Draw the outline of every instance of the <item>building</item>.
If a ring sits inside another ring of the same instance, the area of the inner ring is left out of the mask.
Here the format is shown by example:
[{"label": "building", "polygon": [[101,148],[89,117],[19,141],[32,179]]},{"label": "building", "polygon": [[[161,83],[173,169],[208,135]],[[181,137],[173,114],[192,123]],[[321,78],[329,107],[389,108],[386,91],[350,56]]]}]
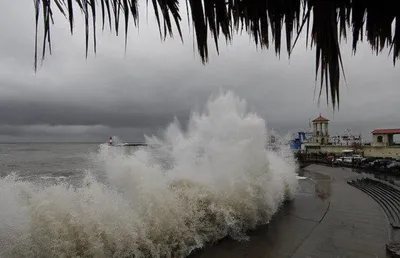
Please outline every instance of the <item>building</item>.
[{"label": "building", "polygon": [[362,138],[361,134],[353,134],[349,128],[342,134],[330,135],[329,130],[329,120],[321,115],[312,121],[312,138],[307,145],[312,146],[334,145],[337,146],[351,146],[354,144],[358,144],[358,145],[362,144]]},{"label": "building", "polygon": [[362,144],[358,146],[333,144],[326,145],[309,144],[306,145],[306,151],[310,153],[312,152],[333,153],[338,155],[342,155],[343,151],[348,150],[352,150],[358,152],[366,157],[370,157],[393,158],[400,159],[400,144],[396,144],[393,139],[394,135],[400,134],[400,129],[377,129],[372,132],[373,140],[371,145],[362,145]]},{"label": "building", "polygon": [[296,152],[305,150],[304,144],[308,143],[312,138],[312,134],[311,136],[308,132],[300,131],[297,133],[297,137],[295,134],[290,142],[290,148],[294,151]]},{"label": "building", "polygon": [[330,138],[330,143],[331,145],[340,146],[351,146],[355,144],[360,145],[362,144],[362,138],[361,134],[357,134],[352,133],[350,128],[348,128],[343,134],[331,135]]},{"label": "building", "polygon": [[294,151],[304,151],[308,153],[333,153],[338,155],[342,155],[344,151],[352,150],[367,157],[395,158],[400,159],[400,144],[396,144],[394,141],[394,135],[400,134],[400,129],[377,129],[372,132],[373,139],[372,144],[363,144],[361,134],[353,134],[350,129],[347,129],[345,133],[332,136],[329,135],[329,120],[321,115],[312,121],[312,129],[311,138],[305,136],[309,133],[299,132],[297,137],[295,136],[291,143],[291,149]]},{"label": "building", "polygon": [[309,151],[314,152],[320,150],[321,146],[329,145],[329,120],[320,114],[317,118],[310,122],[310,126],[311,132],[299,132],[298,138],[293,141],[292,145],[292,149],[298,149],[298,145],[301,144],[300,150],[305,152]]},{"label": "building", "polygon": [[385,147],[394,146],[397,144],[395,144],[393,139],[395,134],[400,134],[400,129],[375,129],[372,133],[373,137],[372,146],[379,147]]},{"label": "building", "polygon": [[313,135],[311,143],[319,145],[325,145],[329,144],[329,132],[328,128],[329,124],[329,120],[326,118],[321,116],[321,113],[317,118],[312,121]]}]

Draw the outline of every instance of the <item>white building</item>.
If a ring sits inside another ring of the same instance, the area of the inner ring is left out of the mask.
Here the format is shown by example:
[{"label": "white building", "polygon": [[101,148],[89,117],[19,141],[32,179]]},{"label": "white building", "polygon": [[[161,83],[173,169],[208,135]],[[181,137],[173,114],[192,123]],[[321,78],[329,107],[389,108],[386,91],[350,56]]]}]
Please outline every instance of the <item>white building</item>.
[{"label": "white building", "polygon": [[349,128],[342,134],[331,135],[329,140],[332,145],[339,146],[350,146],[354,144],[362,144],[362,138],[361,134],[357,133],[352,133],[350,128]]}]

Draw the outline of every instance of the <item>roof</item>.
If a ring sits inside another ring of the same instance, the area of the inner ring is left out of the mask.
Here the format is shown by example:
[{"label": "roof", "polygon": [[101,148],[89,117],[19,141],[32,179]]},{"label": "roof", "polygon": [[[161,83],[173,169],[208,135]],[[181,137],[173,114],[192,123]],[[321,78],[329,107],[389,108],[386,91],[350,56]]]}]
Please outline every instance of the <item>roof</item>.
[{"label": "roof", "polygon": [[311,122],[325,122],[330,121],[326,118],[321,116],[321,113],[318,118],[315,119]]},{"label": "roof", "polygon": [[400,129],[375,129],[373,132],[372,130],[372,134],[400,134]]}]

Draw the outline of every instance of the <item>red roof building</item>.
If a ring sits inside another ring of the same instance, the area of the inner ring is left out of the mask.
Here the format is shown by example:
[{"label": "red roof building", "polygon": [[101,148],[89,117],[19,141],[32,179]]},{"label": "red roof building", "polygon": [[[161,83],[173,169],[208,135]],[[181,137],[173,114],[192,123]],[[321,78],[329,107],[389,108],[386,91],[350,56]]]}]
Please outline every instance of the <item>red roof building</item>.
[{"label": "red roof building", "polygon": [[321,116],[321,113],[318,118],[315,119],[311,122],[327,122],[330,121],[326,118]]},{"label": "red roof building", "polygon": [[400,134],[400,129],[375,129],[373,132],[372,130],[372,134]]}]

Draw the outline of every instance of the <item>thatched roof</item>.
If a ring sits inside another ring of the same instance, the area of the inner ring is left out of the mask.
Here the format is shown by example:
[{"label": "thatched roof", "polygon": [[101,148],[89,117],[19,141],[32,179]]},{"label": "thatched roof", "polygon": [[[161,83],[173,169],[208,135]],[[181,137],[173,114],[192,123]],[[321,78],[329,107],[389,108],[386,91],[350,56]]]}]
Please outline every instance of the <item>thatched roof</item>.
[{"label": "thatched roof", "polygon": [[[187,11],[189,20],[195,31],[198,52],[204,64],[208,58],[208,46],[209,34],[213,36],[216,49],[219,48],[217,39],[222,35],[229,42],[236,32],[245,31],[251,35],[256,45],[266,49],[273,46],[277,55],[281,52],[281,32],[285,31],[286,46],[289,57],[300,32],[306,30],[306,43],[315,48],[316,54],[316,80],[320,79],[320,95],[324,85],[326,89],[327,102],[329,94],[334,108],[339,101],[339,82],[343,67],[339,44],[342,38],[348,37],[346,30],[350,27],[354,53],[359,41],[366,39],[377,54],[385,47],[390,47],[393,57],[393,63],[398,58],[400,50],[400,11],[394,0],[184,0],[155,0],[146,0],[147,4],[152,4],[159,28],[161,38],[174,35],[173,24],[177,27],[176,33],[182,38],[181,25],[182,20],[181,13]],[[117,33],[123,29],[126,37],[132,19],[135,27],[138,23],[138,0],[34,0],[36,12],[36,29],[41,21],[44,27],[44,35],[42,59],[46,52],[46,44],[51,49],[50,31],[53,11],[59,11],[69,20],[71,33],[73,33],[74,7],[80,9],[85,21],[86,37],[86,55],[88,50],[89,35],[93,34],[95,52],[96,50],[96,16],[102,15],[102,29],[108,23],[109,28]],[[37,50],[35,56],[35,70],[37,63]],[[121,21],[125,27],[121,29]],[[40,13],[44,17],[39,19]]]}]

